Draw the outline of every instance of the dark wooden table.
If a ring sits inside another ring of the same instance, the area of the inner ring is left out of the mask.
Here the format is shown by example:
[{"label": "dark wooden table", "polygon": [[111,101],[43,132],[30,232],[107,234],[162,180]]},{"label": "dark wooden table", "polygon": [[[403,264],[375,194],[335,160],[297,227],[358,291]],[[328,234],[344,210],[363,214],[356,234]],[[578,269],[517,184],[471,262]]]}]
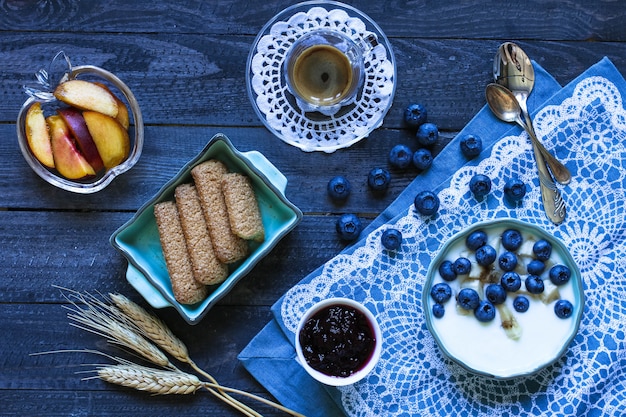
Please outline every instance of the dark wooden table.
[{"label": "dark wooden table", "polygon": [[[147,308],[147,304],[125,280],[126,260],[109,245],[108,237],[189,160],[200,151],[211,136],[223,131],[240,151],[259,150],[288,177],[287,195],[305,214],[303,221],[196,326],[187,325],[172,308],[157,312],[191,349],[191,356],[224,385],[270,396],[237,361],[237,355],[271,317],[270,306],[289,288],[345,247],[333,229],[338,213],[357,212],[367,223],[385,208],[418,173],[392,171],[393,179],[387,195],[376,197],[367,190],[366,175],[373,166],[387,166],[388,150],[398,142],[416,147],[412,132],[402,125],[403,110],[411,102],[422,102],[441,132],[440,150],[484,104],[484,86],[490,81],[492,57],[501,41],[515,40],[563,85],[606,55],[626,74],[626,10],[619,1],[560,0],[498,1],[347,1],[373,18],[390,38],[397,62],[397,90],[394,103],[382,127],[353,147],[330,154],[303,152],[276,139],[259,121],[246,94],[245,61],[256,34],[271,17],[293,2],[286,1],[252,2],[241,0],[163,2],[142,0],[124,1],[35,1],[1,0],[0,7],[0,321],[0,415],[84,416],[237,415],[205,392],[190,396],[155,397],[95,380],[82,381],[80,364],[102,362],[101,358],[75,353],[35,356],[30,353],[64,349],[95,349],[114,352],[102,339],[68,325],[64,300],[54,284],[80,291],[120,292]],[[19,153],[14,122],[25,97],[20,87],[59,50],[64,50],[76,65],[93,64],[112,71],[130,86],[142,107],[145,124],[145,148],[137,166],[95,195],[75,195],[50,186],[34,174]],[[334,205],[325,195],[327,180],[337,173],[353,179],[353,194],[345,206]],[[258,406],[268,416],[281,415],[268,407]]]}]

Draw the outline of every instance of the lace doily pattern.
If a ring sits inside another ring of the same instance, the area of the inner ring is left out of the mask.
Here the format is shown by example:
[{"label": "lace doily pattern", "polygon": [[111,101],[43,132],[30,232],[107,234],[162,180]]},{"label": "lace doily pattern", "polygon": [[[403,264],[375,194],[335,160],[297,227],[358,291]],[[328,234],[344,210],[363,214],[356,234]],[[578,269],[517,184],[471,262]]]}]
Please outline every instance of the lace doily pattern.
[{"label": "lace doily pattern", "polygon": [[[504,138],[494,145],[490,156],[475,166],[466,166],[457,171],[445,188],[437,190],[441,201],[440,211],[433,219],[423,218],[411,207],[390,223],[403,234],[402,249],[395,253],[383,250],[379,237],[388,224],[373,232],[350,253],[340,255],[328,262],[317,276],[287,293],[281,306],[281,318],[286,329],[293,332],[302,313],[317,300],[333,295],[343,295],[363,302],[376,314],[384,333],[383,356],[377,368],[362,383],[340,389],[342,405],[349,416],[471,415],[476,416],[528,415],[572,416],[581,415],[622,416],[626,405],[626,259],[626,117],[621,94],[614,84],[602,77],[589,77],[577,84],[572,95],[558,105],[546,107],[535,117],[537,132],[574,174],[572,182],[562,190],[569,210],[564,225],[555,226],[547,220],[542,208],[536,170],[529,141],[525,133]],[[422,288],[430,261],[450,237],[471,224],[499,217],[512,217],[538,225],[564,242],[581,271],[587,301],[579,332],[564,356],[532,376],[507,380],[496,380],[471,374],[452,361],[444,357],[427,329],[421,304]],[[512,176],[518,176],[532,187],[519,206],[507,206],[503,197],[504,181]],[[476,173],[485,173],[493,180],[492,191],[483,201],[477,201],[469,191],[469,180]]]},{"label": "lace doily pattern", "polygon": [[[282,140],[305,151],[321,151],[330,152],[349,146],[366,137],[382,124],[384,117],[391,105],[395,91],[395,64],[392,51],[384,34],[370,21],[366,25],[367,17],[361,14],[362,19],[340,8],[328,10],[323,7],[312,7],[308,10],[297,12],[286,20],[279,20],[269,27],[267,34],[261,35],[251,53],[247,77],[249,93],[259,116],[266,126]],[[282,72],[285,56],[291,45],[303,35],[318,29],[337,30],[359,44],[372,37],[378,41],[365,58],[365,80],[354,104],[346,106],[333,116],[325,116],[315,112],[305,112],[299,108],[293,96],[288,92]]]}]

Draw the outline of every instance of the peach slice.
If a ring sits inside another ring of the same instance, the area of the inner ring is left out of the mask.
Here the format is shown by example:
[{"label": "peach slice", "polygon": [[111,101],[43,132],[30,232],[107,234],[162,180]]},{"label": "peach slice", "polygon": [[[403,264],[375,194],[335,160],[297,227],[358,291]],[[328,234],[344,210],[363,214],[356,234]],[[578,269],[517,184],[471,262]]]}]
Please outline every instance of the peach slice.
[{"label": "peach slice", "polygon": [[73,108],[64,108],[58,110],[57,113],[62,117],[76,142],[82,154],[95,171],[98,172],[104,168],[104,164],[94,141],[89,131],[81,112]]},{"label": "peach slice", "polygon": [[97,147],[99,153],[103,161],[105,168],[109,169],[118,165],[124,161],[128,156],[130,151],[130,141],[128,133],[117,120],[104,114],[93,111],[84,111],[83,115],[89,131]]},{"label": "peach slice", "polygon": [[116,101],[118,105],[118,113],[116,117],[115,117],[118,122],[126,129],[128,129],[130,125],[129,111],[124,102],[117,97],[106,85],[98,82],[96,84],[108,90],[112,94]]},{"label": "peach slice", "polygon": [[79,152],[70,136],[70,132],[62,117],[57,115],[51,115],[46,120],[50,129],[51,143],[52,150],[54,157],[56,170],[64,177],[68,179],[80,179],[91,176],[96,174],[93,168]]},{"label": "peach slice", "polygon": [[57,86],[54,92],[54,96],[59,100],[80,109],[100,112],[114,118],[117,116],[119,110],[117,102],[114,96],[106,89],[92,82],[74,79],[62,83]]},{"label": "peach slice", "polygon": [[51,168],[55,167],[54,159],[52,151],[50,135],[40,102],[35,102],[27,111],[25,122],[25,131],[28,144],[32,153],[39,162],[45,166]]}]

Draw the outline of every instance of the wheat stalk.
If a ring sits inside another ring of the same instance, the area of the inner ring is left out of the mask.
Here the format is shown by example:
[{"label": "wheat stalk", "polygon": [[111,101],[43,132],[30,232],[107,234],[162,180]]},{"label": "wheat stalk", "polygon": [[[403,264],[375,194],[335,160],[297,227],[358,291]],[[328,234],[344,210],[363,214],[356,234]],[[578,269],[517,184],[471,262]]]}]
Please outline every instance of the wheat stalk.
[{"label": "wheat stalk", "polygon": [[203,387],[203,383],[194,375],[176,371],[160,370],[133,365],[126,365],[121,364],[100,367],[97,371],[98,377],[107,382],[135,389],[152,393],[156,395],[183,394],[191,394]]}]

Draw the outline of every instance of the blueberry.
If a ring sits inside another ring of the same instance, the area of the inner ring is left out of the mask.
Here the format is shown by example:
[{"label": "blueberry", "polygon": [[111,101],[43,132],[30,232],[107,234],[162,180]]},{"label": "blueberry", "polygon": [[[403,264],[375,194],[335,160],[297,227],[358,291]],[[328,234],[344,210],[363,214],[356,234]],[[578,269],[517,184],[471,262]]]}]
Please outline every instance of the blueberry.
[{"label": "blueberry", "polygon": [[414,166],[418,169],[422,171],[428,169],[432,165],[433,159],[432,153],[428,149],[420,148],[413,154],[412,161]]},{"label": "blueberry", "polygon": [[550,258],[552,250],[552,245],[548,241],[544,239],[540,239],[534,243],[533,247],[533,251],[538,260],[546,261]]},{"label": "blueberry", "polygon": [[452,281],[456,279],[457,275],[457,273],[452,262],[448,260],[444,260],[439,266],[438,270],[441,277],[446,281]]},{"label": "blueberry", "polygon": [[462,309],[473,311],[479,306],[480,300],[478,293],[474,289],[470,288],[462,288],[457,295],[457,302]]},{"label": "blueberry", "polygon": [[351,186],[349,181],[345,177],[341,176],[334,176],[328,183],[327,188],[327,192],[331,199],[335,200],[340,201],[347,199],[350,194],[351,190]]},{"label": "blueberry", "polygon": [[411,150],[407,145],[399,144],[394,146],[391,150],[389,154],[389,162],[392,167],[400,169],[405,169],[409,167],[412,162],[413,154]]},{"label": "blueberry", "polygon": [[535,275],[528,275],[525,281],[525,286],[528,292],[532,294],[541,294],[544,290],[544,282],[539,276]]},{"label": "blueberry", "polygon": [[493,304],[488,301],[484,300],[479,303],[478,307],[474,311],[475,317],[482,322],[489,322],[495,318],[495,308]]},{"label": "blueberry", "polygon": [[459,257],[461,258],[456,259],[453,264],[453,267],[457,275],[468,275],[471,269],[471,261],[467,258],[463,257]]},{"label": "blueberry", "polygon": [[543,261],[536,259],[534,259],[529,262],[527,266],[527,270],[528,274],[535,275],[540,275],[544,272],[545,268],[545,265]]},{"label": "blueberry", "polygon": [[405,110],[404,115],[404,120],[407,125],[411,127],[418,127],[427,121],[427,111],[424,105],[418,103],[409,105]]},{"label": "blueberry", "polygon": [[340,237],[345,240],[350,241],[357,239],[360,234],[362,230],[362,225],[360,219],[356,215],[352,214],[344,214],[336,221],[336,230]]},{"label": "blueberry", "polygon": [[368,184],[371,190],[378,192],[385,191],[388,187],[390,183],[391,179],[391,175],[386,169],[380,168],[374,168],[369,172],[368,177]]},{"label": "blueberry", "polygon": [[445,308],[442,304],[436,303],[435,303],[432,308],[432,312],[434,317],[438,318],[442,318],[444,316],[445,312]]},{"label": "blueberry", "polygon": [[572,303],[566,300],[561,300],[556,301],[554,308],[555,314],[560,318],[569,318],[573,313],[573,307]]},{"label": "blueberry", "polygon": [[514,292],[518,291],[521,287],[521,278],[518,273],[513,271],[509,271],[504,273],[501,277],[500,284],[506,291],[510,292]]},{"label": "blueberry", "polygon": [[400,248],[402,240],[402,235],[400,231],[396,229],[391,228],[386,230],[382,233],[381,240],[382,244],[386,249],[391,250],[396,250]]},{"label": "blueberry", "polygon": [[416,135],[417,140],[420,145],[425,146],[430,146],[436,143],[439,137],[438,127],[434,123],[430,123],[426,122],[419,126]]},{"label": "blueberry", "polygon": [[469,159],[473,158],[477,156],[481,153],[482,149],[482,140],[477,136],[470,134],[466,134],[461,138],[460,143],[460,148],[462,153],[465,157]]},{"label": "blueberry", "polygon": [[438,303],[442,304],[447,301],[451,298],[452,292],[450,286],[446,283],[436,283],[431,289],[430,294],[434,301]]},{"label": "blueberry", "polygon": [[514,202],[517,202],[522,200],[526,193],[526,185],[523,181],[518,178],[510,178],[505,184],[504,189],[504,193],[507,198]]},{"label": "blueberry", "polygon": [[515,253],[508,251],[501,253],[498,259],[498,264],[500,268],[504,271],[513,271],[517,266],[518,261]]},{"label": "blueberry", "polygon": [[475,174],[471,179],[469,184],[470,190],[475,197],[475,198],[480,199],[487,195],[491,190],[491,181],[489,177],[485,175],[481,174]]},{"label": "blueberry", "polygon": [[488,245],[484,245],[477,249],[475,255],[477,263],[482,266],[488,266],[492,264],[496,259],[497,255],[496,250],[492,246]]},{"label": "blueberry", "polygon": [[507,250],[511,251],[515,251],[521,247],[523,240],[521,233],[517,230],[513,229],[507,229],[502,233],[501,240],[502,244]]},{"label": "blueberry", "polygon": [[485,245],[487,243],[488,239],[486,232],[479,230],[471,233],[467,236],[466,241],[466,245],[468,249],[476,251],[480,247]]},{"label": "blueberry", "polygon": [[420,191],[416,196],[414,201],[414,205],[417,211],[423,215],[434,215],[438,210],[440,205],[440,201],[437,195],[430,191]]},{"label": "blueberry", "polygon": [[530,304],[528,298],[524,296],[520,295],[519,295],[514,299],[513,304],[514,310],[521,313],[526,312],[529,308]]},{"label": "blueberry", "polygon": [[567,266],[559,264],[552,267],[549,272],[549,278],[552,283],[556,285],[562,285],[568,282],[571,276],[571,271]]},{"label": "blueberry", "polygon": [[496,283],[488,284],[485,290],[485,296],[488,301],[495,305],[498,304],[502,304],[506,299],[506,292],[504,288],[500,284]]}]

